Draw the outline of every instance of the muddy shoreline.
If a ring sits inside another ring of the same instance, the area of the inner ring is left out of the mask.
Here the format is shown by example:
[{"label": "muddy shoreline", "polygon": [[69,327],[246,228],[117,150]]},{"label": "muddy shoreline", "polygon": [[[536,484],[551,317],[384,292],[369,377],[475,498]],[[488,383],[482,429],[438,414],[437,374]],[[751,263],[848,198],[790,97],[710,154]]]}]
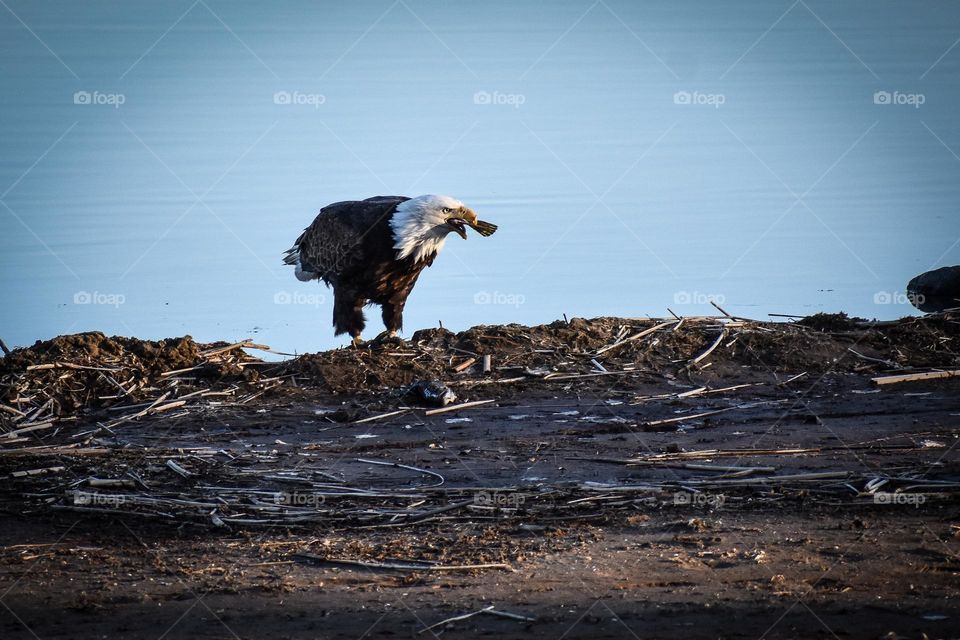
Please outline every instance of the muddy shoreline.
[{"label": "muddy shoreline", "polygon": [[[504,636],[629,638],[956,637],[960,572],[960,378],[877,385],[874,378],[960,368],[960,318],[942,314],[887,323],[821,315],[796,323],[760,323],[732,317],[574,320],[540,327],[478,327],[457,335],[437,329],[418,332],[406,341],[307,355],[281,363],[258,361],[255,345],[198,345],[187,338],[154,343],[84,333],[38,344],[0,360],[3,395],[0,488],[0,629],[5,637],[363,637]],[[403,392],[422,378],[447,384],[460,402],[491,402],[440,412]],[[440,621],[491,607],[507,616],[484,613],[437,626]],[[483,372],[483,355],[491,355],[491,372]]]}]

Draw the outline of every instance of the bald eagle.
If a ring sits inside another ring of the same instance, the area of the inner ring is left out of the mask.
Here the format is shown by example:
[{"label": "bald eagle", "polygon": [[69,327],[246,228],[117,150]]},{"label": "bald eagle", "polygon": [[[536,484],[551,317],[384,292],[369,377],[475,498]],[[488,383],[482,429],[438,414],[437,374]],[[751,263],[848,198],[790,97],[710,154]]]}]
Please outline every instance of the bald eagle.
[{"label": "bald eagle", "polygon": [[337,336],[348,332],[357,346],[365,323],[363,307],[370,303],[380,304],[387,337],[394,337],[401,328],[404,305],[422,270],[432,264],[450,232],[455,232],[466,240],[466,225],[486,237],[494,233],[498,226],[477,219],[476,214],[461,202],[448,196],[427,194],[412,198],[401,196],[378,196],[359,201],[337,202],[324,207],[284,256],[284,264],[296,266],[295,275],[300,281],[321,280],[334,291],[333,325]]}]

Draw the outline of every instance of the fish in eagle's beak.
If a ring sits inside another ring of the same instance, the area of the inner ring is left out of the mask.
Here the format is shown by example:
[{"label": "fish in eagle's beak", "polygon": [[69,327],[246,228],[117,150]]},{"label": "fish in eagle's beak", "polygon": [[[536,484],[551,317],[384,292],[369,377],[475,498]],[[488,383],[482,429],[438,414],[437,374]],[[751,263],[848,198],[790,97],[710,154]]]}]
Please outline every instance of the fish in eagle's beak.
[{"label": "fish in eagle's beak", "polygon": [[487,237],[491,235],[496,231],[498,227],[491,223],[477,219],[476,215],[471,210],[464,210],[461,214],[462,217],[452,217],[447,220],[447,224],[465,240],[468,238],[465,230],[465,226],[469,226],[476,231],[483,237]]}]

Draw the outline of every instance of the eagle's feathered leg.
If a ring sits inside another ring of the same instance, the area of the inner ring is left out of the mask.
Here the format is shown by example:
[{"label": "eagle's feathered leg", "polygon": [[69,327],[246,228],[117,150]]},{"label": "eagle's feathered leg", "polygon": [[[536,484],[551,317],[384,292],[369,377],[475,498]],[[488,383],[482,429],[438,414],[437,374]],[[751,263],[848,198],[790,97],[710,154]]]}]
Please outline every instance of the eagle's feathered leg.
[{"label": "eagle's feathered leg", "polygon": [[382,304],[382,316],[383,322],[387,330],[387,337],[392,338],[397,336],[398,332],[402,330],[402,315],[404,306],[404,302],[395,303],[387,302]]},{"label": "eagle's feathered leg", "polygon": [[353,339],[354,345],[358,344],[365,325],[365,319],[363,311],[363,307],[366,301],[354,292],[335,289],[334,294],[333,323],[335,330],[335,335],[340,335],[344,333],[349,333]]}]

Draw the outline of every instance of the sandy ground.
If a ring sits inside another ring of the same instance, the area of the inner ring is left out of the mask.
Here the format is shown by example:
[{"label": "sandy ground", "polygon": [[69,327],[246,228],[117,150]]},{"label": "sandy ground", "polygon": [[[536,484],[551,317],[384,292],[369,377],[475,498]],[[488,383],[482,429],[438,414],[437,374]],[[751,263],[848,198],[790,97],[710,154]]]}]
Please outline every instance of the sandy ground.
[{"label": "sandy ground", "polygon": [[[1,454],[0,633],[5,638],[391,638],[405,637],[686,638],[957,638],[960,616],[959,383],[955,379],[878,386],[870,381],[877,371],[794,371],[719,361],[717,366],[676,376],[653,373],[544,382],[518,388],[513,382],[458,388],[459,401],[495,400],[487,404],[429,416],[421,408],[358,424],[356,420],[413,405],[381,393],[345,393],[303,384],[274,390],[246,403],[209,404],[139,418],[81,439],[66,433]],[[279,515],[242,492],[264,489],[308,508],[304,520]],[[93,487],[89,478],[133,478],[142,485]],[[489,607],[513,617],[484,613],[445,624],[436,623]],[[90,419],[69,428],[75,434],[104,421]],[[715,393],[683,393],[705,387],[711,391],[739,385],[753,385]],[[133,496],[162,498],[162,503],[133,502]],[[166,465],[173,459],[186,477]]]}]

